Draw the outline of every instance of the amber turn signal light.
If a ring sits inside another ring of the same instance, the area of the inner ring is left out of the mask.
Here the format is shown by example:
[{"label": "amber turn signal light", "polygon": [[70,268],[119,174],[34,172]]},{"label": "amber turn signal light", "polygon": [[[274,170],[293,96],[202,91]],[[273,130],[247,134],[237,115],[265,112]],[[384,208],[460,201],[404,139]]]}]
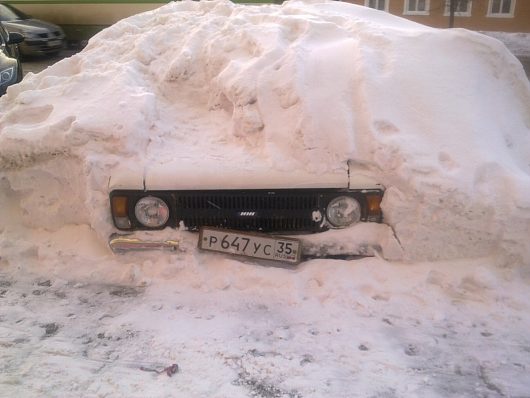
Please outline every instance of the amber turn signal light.
[{"label": "amber turn signal light", "polygon": [[370,221],[380,221],[382,217],[382,211],[380,206],[382,199],[382,194],[366,194],[367,208],[367,216]]},{"label": "amber turn signal light", "polygon": [[112,199],[112,213],[114,217],[127,217],[127,197],[123,196],[114,196]]},{"label": "amber turn signal light", "polygon": [[111,200],[111,206],[112,214],[116,227],[120,229],[131,229],[131,224],[130,220],[128,216],[128,202],[127,197],[123,196],[114,196]]}]

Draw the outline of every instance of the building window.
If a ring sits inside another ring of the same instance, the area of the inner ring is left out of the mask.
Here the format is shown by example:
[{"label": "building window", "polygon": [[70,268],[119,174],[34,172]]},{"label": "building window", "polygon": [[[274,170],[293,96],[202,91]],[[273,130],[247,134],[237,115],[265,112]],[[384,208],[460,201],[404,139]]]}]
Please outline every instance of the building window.
[{"label": "building window", "polygon": [[429,15],[430,5],[430,0],[405,0],[404,11],[404,15]]},{"label": "building window", "polygon": [[376,9],[386,11],[388,12],[388,6],[389,0],[365,0],[365,6]]},{"label": "building window", "polygon": [[516,0],[489,0],[488,13],[487,15],[490,17],[505,17],[510,18],[514,17],[514,12]]},{"label": "building window", "polygon": [[[472,0],[455,0],[455,16],[471,16],[472,4]],[[451,0],[446,0],[445,3],[445,7],[444,16],[449,16],[450,14],[450,8]]]}]

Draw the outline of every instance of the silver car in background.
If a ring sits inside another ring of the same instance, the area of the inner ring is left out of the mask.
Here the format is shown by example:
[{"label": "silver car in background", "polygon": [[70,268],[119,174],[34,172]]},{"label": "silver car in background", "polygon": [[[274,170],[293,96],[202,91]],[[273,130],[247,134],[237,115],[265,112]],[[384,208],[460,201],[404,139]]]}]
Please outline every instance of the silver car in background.
[{"label": "silver car in background", "polygon": [[62,29],[57,25],[36,19],[34,19],[10,5],[4,3],[0,3],[0,20],[3,24],[4,28],[10,32],[14,32],[22,34],[25,38],[24,42],[20,44],[19,48],[22,56],[54,55],[58,53],[63,49],[65,41],[65,35]]}]

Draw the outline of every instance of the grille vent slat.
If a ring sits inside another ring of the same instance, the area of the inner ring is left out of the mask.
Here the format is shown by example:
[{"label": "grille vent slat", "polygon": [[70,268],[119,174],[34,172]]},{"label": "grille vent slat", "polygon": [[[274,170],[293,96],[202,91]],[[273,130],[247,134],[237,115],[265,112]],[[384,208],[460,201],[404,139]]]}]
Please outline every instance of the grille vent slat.
[{"label": "grille vent slat", "polygon": [[183,221],[189,230],[197,230],[202,226],[208,226],[242,230],[256,230],[266,232],[277,232],[319,230],[320,226],[312,220],[312,212],[320,207],[318,193],[312,192],[295,193],[289,192],[267,192],[221,191],[217,193],[196,191],[180,191],[175,193],[176,198],[175,202],[177,223]]}]

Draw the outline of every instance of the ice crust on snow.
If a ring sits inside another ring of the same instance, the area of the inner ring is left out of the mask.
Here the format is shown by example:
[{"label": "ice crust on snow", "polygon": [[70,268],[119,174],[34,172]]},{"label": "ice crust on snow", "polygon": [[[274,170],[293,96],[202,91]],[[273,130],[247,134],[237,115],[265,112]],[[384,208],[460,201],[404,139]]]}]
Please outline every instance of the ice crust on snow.
[{"label": "ice crust on snow", "polygon": [[[217,184],[238,179],[238,174],[222,175],[223,168],[248,172],[266,169],[277,173],[298,172],[314,175],[316,180],[326,174],[345,172],[345,167],[379,181],[387,188],[383,205],[385,220],[399,241],[405,259],[450,259],[503,253],[518,261],[530,259],[530,86],[519,61],[496,39],[461,29],[447,30],[434,29],[367,8],[338,2],[288,2],[282,5],[242,6],[223,1],[201,2],[183,1],[123,20],[95,36],[82,52],[60,62],[10,88],[0,102],[0,183],[2,202],[10,204],[0,211],[8,222],[0,230],[17,229],[21,219],[26,227],[56,230],[71,224],[88,225],[104,239],[112,232],[108,208],[108,187],[111,176],[126,176],[136,190],[151,168],[168,167],[204,170],[218,172]],[[321,237],[328,246],[332,234],[337,248],[357,239],[352,228]],[[6,217],[8,207],[20,216]],[[387,230],[380,237],[389,239]]]}]

